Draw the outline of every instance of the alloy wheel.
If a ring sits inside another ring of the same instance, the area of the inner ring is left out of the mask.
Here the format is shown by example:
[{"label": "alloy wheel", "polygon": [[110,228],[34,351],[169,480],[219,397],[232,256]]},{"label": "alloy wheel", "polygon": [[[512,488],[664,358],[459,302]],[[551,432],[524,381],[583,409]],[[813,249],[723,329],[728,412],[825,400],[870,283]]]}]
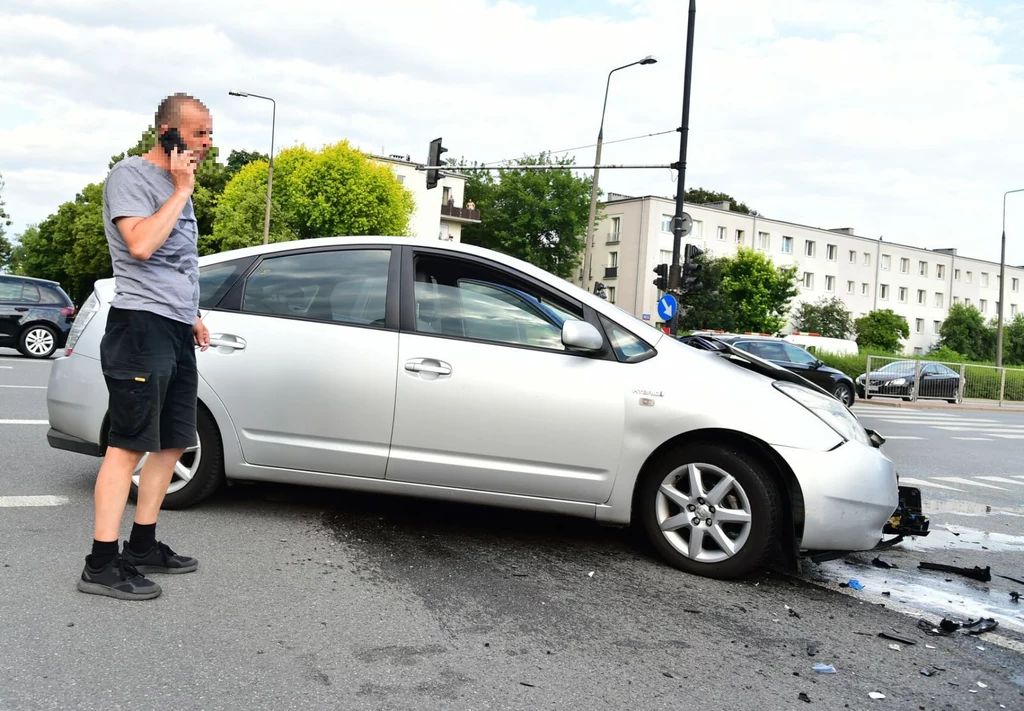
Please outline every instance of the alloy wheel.
[{"label": "alloy wheel", "polygon": [[[167,493],[173,493],[180,490],[189,484],[196,473],[201,461],[202,452],[201,442],[195,446],[187,449],[175,464],[174,471],[172,478],[168,486]],[[138,487],[142,470],[149,455],[145,454],[134,470],[132,478],[134,485]]]},{"label": "alloy wheel", "polygon": [[24,341],[25,348],[32,357],[44,357],[53,351],[55,343],[54,336],[47,328],[32,328],[26,335]]}]

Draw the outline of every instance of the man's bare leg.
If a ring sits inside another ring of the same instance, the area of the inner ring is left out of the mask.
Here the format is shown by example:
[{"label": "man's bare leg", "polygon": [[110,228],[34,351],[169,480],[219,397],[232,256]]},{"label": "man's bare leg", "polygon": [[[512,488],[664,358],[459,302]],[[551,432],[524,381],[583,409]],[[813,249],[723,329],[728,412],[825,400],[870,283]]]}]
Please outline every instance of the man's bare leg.
[{"label": "man's bare leg", "polygon": [[134,521],[138,524],[155,524],[174,471],[175,465],[186,450],[182,449],[166,449],[149,455],[143,467],[140,478],[137,506]]},{"label": "man's bare leg", "polygon": [[99,541],[117,541],[125,508],[127,503],[133,471],[144,453],[113,447],[108,447],[95,484],[95,511],[94,538]]}]

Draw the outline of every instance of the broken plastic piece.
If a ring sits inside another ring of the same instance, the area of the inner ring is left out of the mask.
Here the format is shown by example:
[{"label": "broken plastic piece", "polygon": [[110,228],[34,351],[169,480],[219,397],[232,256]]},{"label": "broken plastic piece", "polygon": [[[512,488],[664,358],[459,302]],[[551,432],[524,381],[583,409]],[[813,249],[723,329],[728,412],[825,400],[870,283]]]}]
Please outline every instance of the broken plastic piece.
[{"label": "broken plastic piece", "polygon": [[855,590],[863,590],[865,586],[855,579],[851,579],[848,584],[849,587]]},{"label": "broken plastic piece", "polygon": [[1012,602],[1016,603],[1019,602],[1020,596],[1019,592],[1014,591],[1009,592]]},{"label": "broken plastic piece", "polygon": [[898,644],[892,643],[888,645],[889,649],[896,651],[900,651],[902,647]]},{"label": "broken plastic piece", "polygon": [[806,703],[811,703],[811,700],[809,696],[804,692],[800,692],[798,696],[798,699],[805,702]]},{"label": "broken plastic piece", "polygon": [[807,655],[813,657],[818,653],[819,649],[818,645],[814,644],[809,644],[807,647]]},{"label": "broken plastic piece", "polygon": [[919,673],[925,676],[928,677],[934,676],[936,673],[935,671],[927,669],[921,669]]},{"label": "broken plastic piece", "polygon": [[987,684],[984,683],[979,681],[980,682],[977,682],[978,687],[983,688],[987,688]]},{"label": "broken plastic piece", "polygon": [[983,582],[990,582],[992,578],[989,565],[983,569],[976,566],[972,569],[926,562],[922,562],[918,564],[920,569],[946,572],[960,575]]},{"label": "broken plastic piece", "polygon": [[878,692],[870,692],[868,696],[872,699],[877,700],[885,699],[886,697],[885,695]]},{"label": "broken plastic piece", "polygon": [[878,634],[878,637],[891,640],[905,644],[910,645],[916,645],[916,641],[903,637],[884,632]]},{"label": "broken plastic piece", "polygon": [[813,666],[813,670],[818,673],[829,674],[833,674],[837,673],[833,665],[820,663]]},{"label": "broken plastic piece", "polygon": [[877,557],[872,560],[874,566],[879,568],[888,569],[898,568],[898,566],[884,561],[878,557]]},{"label": "broken plastic piece", "polygon": [[991,618],[982,618],[977,621],[968,623],[963,625],[968,634],[977,635],[992,631],[998,627],[998,622]]},{"label": "broken plastic piece", "polygon": [[918,627],[931,636],[948,636],[960,628],[961,624],[945,618],[936,626],[923,619],[918,621]]},{"label": "broken plastic piece", "polygon": [[1024,579],[1017,578],[1001,574],[997,574],[998,577],[1015,582],[1019,584],[1024,585]]}]

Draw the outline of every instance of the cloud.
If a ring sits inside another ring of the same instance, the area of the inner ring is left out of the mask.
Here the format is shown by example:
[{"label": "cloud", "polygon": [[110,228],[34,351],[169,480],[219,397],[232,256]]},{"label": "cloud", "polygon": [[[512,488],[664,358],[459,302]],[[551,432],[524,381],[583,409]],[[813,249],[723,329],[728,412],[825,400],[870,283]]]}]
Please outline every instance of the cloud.
[{"label": "cloud", "polygon": [[[654,53],[658,64],[622,70],[612,76],[605,126],[606,141],[665,130],[679,126],[688,2],[681,0],[611,0],[607,2],[452,0],[440,5],[409,0],[378,0],[373,3],[183,1],[170,6],[121,0],[8,1],[0,13],[6,41],[0,46],[0,167],[6,182],[5,200],[18,229],[45,216],[89,181],[102,180],[110,156],[133,146],[163,95],[186,90],[205,100],[215,115],[215,140],[225,153],[233,148],[268,150],[270,109],[266,101],[227,97],[229,88],[265,94],[277,99],[276,148],[302,142],[314,146],[344,138],[369,151],[404,154],[423,161],[429,140],[442,135],[452,155],[488,161],[594,142],[609,69]],[[724,190],[773,217],[820,226],[854,226],[860,234],[931,247],[956,246],[969,255],[997,259],[1003,191],[1023,185],[1024,143],[1016,124],[1024,112],[1023,11],[994,4],[940,0],[794,0],[788,4],[748,0],[702,0],[698,5],[686,185]],[[604,163],[671,163],[678,157],[678,133],[605,146]],[[602,188],[632,194],[675,194],[675,174],[667,170],[601,172]],[[1023,204],[1009,210],[1008,230],[1023,237],[1009,248],[1010,261],[1024,264],[1024,208]],[[580,165],[593,163],[593,147],[574,152]]]}]

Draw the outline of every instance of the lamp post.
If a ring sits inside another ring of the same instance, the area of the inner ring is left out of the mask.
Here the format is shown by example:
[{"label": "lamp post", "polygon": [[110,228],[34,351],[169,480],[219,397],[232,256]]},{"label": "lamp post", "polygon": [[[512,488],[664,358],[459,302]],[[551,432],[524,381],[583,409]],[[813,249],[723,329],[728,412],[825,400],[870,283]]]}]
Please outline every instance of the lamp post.
[{"label": "lamp post", "polygon": [[272,123],[271,146],[269,157],[268,185],[265,212],[264,237],[264,244],[268,244],[269,240],[269,233],[271,206],[272,180],[273,172],[273,157],[274,135],[276,120],[276,102],[270,97],[244,92],[233,91],[228,91],[229,95],[233,96],[258,98],[270,101],[273,105],[272,116]]},{"label": "lamp post", "polygon": [[589,290],[591,247],[594,237],[598,186],[603,138],[603,127],[610,83],[611,75],[616,71],[636,65],[645,65],[657,63],[657,59],[649,55],[642,59],[616,68],[610,71],[607,79],[599,131],[597,141],[594,173],[587,232],[584,255],[584,274],[582,282],[584,289]]},{"label": "lamp post", "polygon": [[1004,192],[1001,245],[1000,274],[1000,287],[999,304],[997,318],[996,367],[1002,367],[1003,346],[1003,314],[1005,307],[1004,293],[1005,285],[1005,262],[1006,240],[1006,199],[1009,194],[1024,192],[1024,188]]}]

